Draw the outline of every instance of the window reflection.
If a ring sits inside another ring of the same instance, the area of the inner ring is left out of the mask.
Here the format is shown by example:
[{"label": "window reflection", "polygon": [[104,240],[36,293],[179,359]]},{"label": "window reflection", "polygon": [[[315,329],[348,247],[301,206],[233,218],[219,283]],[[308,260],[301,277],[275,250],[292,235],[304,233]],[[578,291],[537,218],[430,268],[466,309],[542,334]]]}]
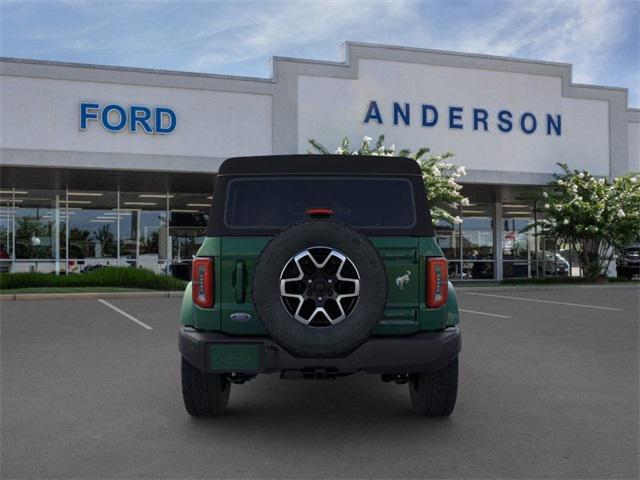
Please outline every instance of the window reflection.
[{"label": "window reflection", "polygon": [[166,271],[168,237],[167,220],[167,201],[173,195],[161,192],[121,192],[120,199],[120,253],[125,263],[133,266],[145,268],[158,272]]},{"label": "window reflection", "polygon": [[13,191],[1,191],[0,196],[0,272],[8,272],[11,268],[11,260],[13,253],[13,199]]},{"label": "window reflection", "polygon": [[58,191],[32,190],[16,199],[15,226],[16,237],[15,254],[17,259],[38,259],[46,263],[51,261],[54,255],[54,246],[59,241],[60,221],[60,205],[64,205],[65,193]]},{"label": "window reflection", "polygon": [[[435,234],[436,240],[444,255],[448,262],[448,275],[450,280],[459,280],[462,276],[462,267],[460,262],[461,254],[461,226],[448,221],[441,220],[436,222],[435,227]],[[453,217],[460,216],[459,210],[446,206],[441,206]]]},{"label": "window reflection", "polygon": [[461,216],[463,221],[462,226],[462,279],[495,279],[494,264],[494,233],[493,204],[473,204],[462,209]]},{"label": "window reflection", "polygon": [[87,271],[102,266],[117,265],[116,198],[117,192],[101,192],[68,190],[68,209],[62,213],[68,217],[68,268],[70,272]]},{"label": "window reflection", "polygon": [[524,202],[513,202],[502,204],[502,232],[503,274],[505,278],[528,277],[535,275],[536,244],[535,231],[531,226],[534,222],[533,211],[533,206]]},{"label": "window reflection", "polygon": [[172,259],[171,272],[174,276],[186,280],[190,279],[191,265],[191,260],[196,254],[205,238],[212,196],[205,194],[177,194],[170,199],[170,221],[171,255]]}]

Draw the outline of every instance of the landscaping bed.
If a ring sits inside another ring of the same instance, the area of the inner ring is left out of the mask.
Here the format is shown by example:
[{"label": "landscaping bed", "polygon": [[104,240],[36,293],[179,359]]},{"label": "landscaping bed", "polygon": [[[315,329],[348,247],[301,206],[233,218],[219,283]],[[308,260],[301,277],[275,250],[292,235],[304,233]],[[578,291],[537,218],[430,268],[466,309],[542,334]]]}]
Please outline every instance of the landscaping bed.
[{"label": "landscaping bed", "polygon": [[83,291],[98,291],[97,288],[117,288],[127,292],[133,289],[171,291],[184,290],[186,282],[167,275],[157,274],[149,270],[126,267],[104,267],[83,274],[58,275],[42,273],[0,273],[0,293],[14,293],[18,290],[23,293],[27,293],[26,288],[31,290],[38,289],[32,293],[51,293],[71,288],[79,288]]}]

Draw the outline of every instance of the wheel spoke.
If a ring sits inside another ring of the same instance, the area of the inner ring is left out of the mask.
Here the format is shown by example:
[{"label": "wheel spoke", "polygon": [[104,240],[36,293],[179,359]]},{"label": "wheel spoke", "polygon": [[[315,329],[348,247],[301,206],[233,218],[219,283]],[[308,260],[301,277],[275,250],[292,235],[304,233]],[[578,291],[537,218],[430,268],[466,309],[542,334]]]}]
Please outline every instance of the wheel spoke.
[{"label": "wheel spoke", "polygon": [[[327,247],[318,246],[305,249],[290,259],[283,269],[280,279],[280,292],[283,304],[290,314],[298,321],[305,325],[318,326],[316,316],[323,315],[329,325],[334,325],[344,320],[355,307],[360,291],[360,280],[356,269],[350,259],[337,250]],[[339,283],[347,283],[351,285],[352,293],[340,293],[335,290]],[[337,270],[335,261],[330,269],[325,269],[332,259],[337,259]],[[296,285],[295,294],[287,290],[290,285]],[[297,271],[296,277],[291,277],[293,266]],[[324,303],[331,302],[331,308],[324,308],[329,305]],[[320,250],[328,251],[325,257]],[[301,262],[311,262],[303,267]],[[348,273],[343,271],[348,264]],[[318,289],[314,291],[314,284],[318,285]],[[322,257],[322,262],[316,259]],[[342,303],[348,299],[348,303]]]}]

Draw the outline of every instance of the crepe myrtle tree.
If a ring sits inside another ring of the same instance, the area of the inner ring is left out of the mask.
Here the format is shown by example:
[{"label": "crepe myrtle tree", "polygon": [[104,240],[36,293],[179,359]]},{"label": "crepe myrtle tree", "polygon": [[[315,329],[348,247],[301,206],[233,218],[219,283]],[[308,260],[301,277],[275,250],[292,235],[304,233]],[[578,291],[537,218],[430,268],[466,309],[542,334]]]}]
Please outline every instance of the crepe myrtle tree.
[{"label": "crepe myrtle tree", "polygon": [[[384,146],[384,135],[380,135],[374,144],[371,137],[365,136],[357,149],[352,148],[348,137],[344,137],[333,153],[340,155],[364,155],[394,157],[394,156],[411,158],[419,164],[431,207],[432,222],[442,221],[457,224],[462,222],[461,217],[453,215],[446,210],[446,205],[457,209],[459,205],[465,206],[469,205],[469,199],[461,194],[462,186],[456,182],[459,177],[466,175],[465,166],[458,166],[448,161],[455,155],[450,152],[437,155],[431,154],[429,148],[423,147],[414,152],[407,149],[396,150],[395,145]],[[332,154],[328,149],[313,139],[308,139],[312,149],[308,153]]]},{"label": "crepe myrtle tree", "polygon": [[537,224],[539,234],[555,238],[572,246],[578,254],[578,258],[585,278],[591,281],[604,276],[615,253],[640,236],[640,175],[633,173],[616,178],[611,182],[605,178],[596,178],[587,171],[570,170],[567,164],[558,163],[563,173],[554,175],[555,179],[541,193],[541,198],[535,203],[543,207],[538,209],[544,216]]}]

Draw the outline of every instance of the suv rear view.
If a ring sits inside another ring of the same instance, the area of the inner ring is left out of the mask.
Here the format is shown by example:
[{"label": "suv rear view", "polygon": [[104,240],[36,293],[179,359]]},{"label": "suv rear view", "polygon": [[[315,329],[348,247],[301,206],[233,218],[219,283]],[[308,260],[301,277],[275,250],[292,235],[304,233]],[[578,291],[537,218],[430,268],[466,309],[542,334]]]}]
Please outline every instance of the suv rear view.
[{"label": "suv rear view", "polygon": [[181,313],[180,348],[182,356],[182,383],[185,408],[193,416],[220,415],[227,409],[231,384],[241,384],[262,373],[279,373],[282,378],[332,379],[360,372],[379,374],[383,380],[409,384],[412,407],[417,414],[432,416],[450,415],[454,407],[457,393],[460,336],[456,295],[447,278],[447,265],[434,237],[425,189],[417,162],[404,158],[321,156],[285,156],[232,158],[223,163],[217,175],[207,237],[193,262],[192,281],[185,292]]}]

